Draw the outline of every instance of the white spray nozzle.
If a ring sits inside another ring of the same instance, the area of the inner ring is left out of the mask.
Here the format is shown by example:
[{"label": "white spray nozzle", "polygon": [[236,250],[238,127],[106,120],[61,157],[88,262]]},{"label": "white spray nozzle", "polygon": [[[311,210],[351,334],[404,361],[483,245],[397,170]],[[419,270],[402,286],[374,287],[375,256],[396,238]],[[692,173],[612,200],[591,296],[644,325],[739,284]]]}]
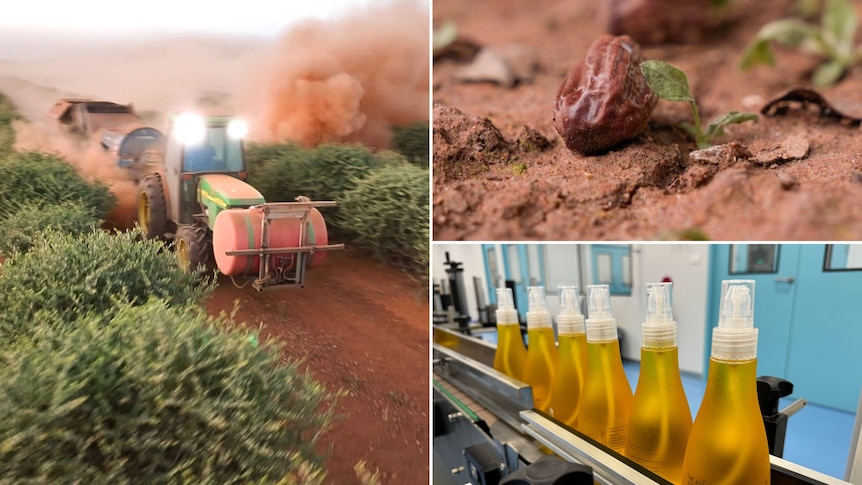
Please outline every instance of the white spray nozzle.
[{"label": "white spray nozzle", "polygon": [[672,283],[650,283],[646,285],[647,299],[647,311],[646,320],[642,326],[642,347],[647,348],[663,348],[676,346],[676,324],[672,316]]},{"label": "white spray nozzle", "polygon": [[496,315],[498,324],[519,324],[519,321],[516,308],[515,310],[513,295],[511,288],[496,288],[497,302],[497,306]]},{"label": "white spray nozzle", "polygon": [[584,334],[584,317],[581,313],[577,286],[560,286],[560,313],[557,317],[558,329],[559,334]]},{"label": "white spray nozzle", "polygon": [[587,286],[588,308],[588,317],[586,321],[586,330],[588,342],[594,342],[614,340],[618,338],[616,319],[612,316],[610,308],[610,298],[609,285],[591,285]]},{"label": "white spray nozzle", "polygon": [[730,360],[747,360],[756,358],[756,354],[758,330],[754,326],[753,318],[754,288],[755,282],[751,280],[724,280],[722,284],[720,310],[718,326],[713,331],[712,356],[719,359]]},{"label": "white spray nozzle", "polygon": [[649,283],[646,286],[648,300],[646,321],[649,323],[656,323],[672,321],[672,283]]},{"label": "white spray nozzle", "polygon": [[728,328],[744,329],[753,327],[753,316],[754,284],[754,280],[726,280],[722,282],[721,305],[719,327]]},{"label": "white spray nozzle", "polygon": [[529,303],[527,315],[527,322],[528,328],[547,327],[551,327],[551,323],[550,314],[547,308],[544,286],[532,286],[528,288],[528,299]]}]

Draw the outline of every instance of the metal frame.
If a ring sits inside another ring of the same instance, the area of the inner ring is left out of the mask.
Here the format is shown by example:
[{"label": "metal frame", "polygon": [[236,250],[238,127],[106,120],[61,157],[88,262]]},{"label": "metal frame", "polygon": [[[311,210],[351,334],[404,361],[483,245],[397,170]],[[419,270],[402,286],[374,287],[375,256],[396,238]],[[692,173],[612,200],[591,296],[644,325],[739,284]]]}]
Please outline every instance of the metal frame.
[{"label": "metal frame", "polygon": [[[303,287],[304,283],[307,259],[311,257],[316,251],[328,251],[344,249],[344,244],[310,245],[305,245],[308,216],[312,208],[333,207],[338,206],[336,201],[298,201],[290,202],[269,203],[250,207],[263,209],[263,217],[261,223],[261,243],[260,248],[228,251],[224,254],[231,256],[256,256],[261,258],[258,277],[252,284],[253,288],[260,291],[269,286],[280,285],[291,285]],[[279,219],[299,219],[299,247],[270,248],[270,222]],[[266,256],[276,254],[296,254],[295,275],[291,276],[286,272],[273,274],[270,267],[270,258]]]}]

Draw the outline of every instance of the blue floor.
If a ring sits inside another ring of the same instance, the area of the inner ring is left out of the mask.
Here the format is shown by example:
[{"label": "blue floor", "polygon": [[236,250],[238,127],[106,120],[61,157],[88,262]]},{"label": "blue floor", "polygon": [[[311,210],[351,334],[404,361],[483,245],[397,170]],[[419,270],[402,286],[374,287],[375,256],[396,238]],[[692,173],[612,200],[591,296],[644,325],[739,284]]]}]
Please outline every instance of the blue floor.
[{"label": "blue floor", "polygon": [[[855,414],[815,405],[810,403],[789,418],[783,459],[843,480],[846,469],[855,418]],[[706,381],[698,377],[684,374],[682,380],[693,418],[696,416],[705,391]],[[639,373],[639,361],[624,361],[624,368],[633,391],[636,386]],[[496,345],[496,331],[476,332],[476,336]],[[784,398],[780,401],[779,408],[787,407],[794,399]]]}]

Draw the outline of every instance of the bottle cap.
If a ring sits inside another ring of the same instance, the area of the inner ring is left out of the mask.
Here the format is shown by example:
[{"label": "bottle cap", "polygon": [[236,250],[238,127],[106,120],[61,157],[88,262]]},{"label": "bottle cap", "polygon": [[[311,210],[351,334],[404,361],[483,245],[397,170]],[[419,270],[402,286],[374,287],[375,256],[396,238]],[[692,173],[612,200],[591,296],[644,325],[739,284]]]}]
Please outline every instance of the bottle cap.
[{"label": "bottle cap", "polygon": [[672,316],[672,283],[650,283],[646,285],[647,299],[647,311],[646,320],[642,325],[642,348],[668,348],[677,346],[677,325]]},{"label": "bottle cap", "polygon": [[497,324],[519,324],[518,313],[514,306],[514,302],[512,292],[510,288],[496,288],[497,302],[497,307],[496,314]]},{"label": "bottle cap", "polygon": [[719,323],[713,330],[712,357],[723,360],[750,360],[756,358],[758,330],[753,326],[754,280],[723,280],[722,284]]},{"label": "bottle cap", "polygon": [[527,324],[528,330],[534,328],[552,328],[550,313],[547,308],[544,286],[532,286],[528,288],[528,297],[529,303],[527,315]]},{"label": "bottle cap", "polygon": [[588,311],[588,317],[586,320],[586,334],[588,342],[602,342],[614,340],[618,338],[616,319],[612,315],[610,309],[610,300],[609,285],[587,285]]},{"label": "bottle cap", "polygon": [[578,288],[577,286],[564,286],[559,286],[560,292],[560,312],[557,317],[558,331],[559,334],[576,335],[585,333],[584,318],[580,311]]}]

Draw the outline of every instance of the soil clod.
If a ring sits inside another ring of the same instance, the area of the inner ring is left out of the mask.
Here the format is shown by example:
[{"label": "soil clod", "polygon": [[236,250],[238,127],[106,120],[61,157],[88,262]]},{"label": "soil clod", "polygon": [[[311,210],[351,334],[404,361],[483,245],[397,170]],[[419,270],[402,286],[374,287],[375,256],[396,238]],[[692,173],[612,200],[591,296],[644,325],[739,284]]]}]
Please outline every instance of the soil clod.
[{"label": "soil clod", "polygon": [[808,156],[810,145],[808,139],[800,135],[791,135],[777,144],[759,151],[753,158],[754,162],[761,165],[766,165],[802,159]]}]

